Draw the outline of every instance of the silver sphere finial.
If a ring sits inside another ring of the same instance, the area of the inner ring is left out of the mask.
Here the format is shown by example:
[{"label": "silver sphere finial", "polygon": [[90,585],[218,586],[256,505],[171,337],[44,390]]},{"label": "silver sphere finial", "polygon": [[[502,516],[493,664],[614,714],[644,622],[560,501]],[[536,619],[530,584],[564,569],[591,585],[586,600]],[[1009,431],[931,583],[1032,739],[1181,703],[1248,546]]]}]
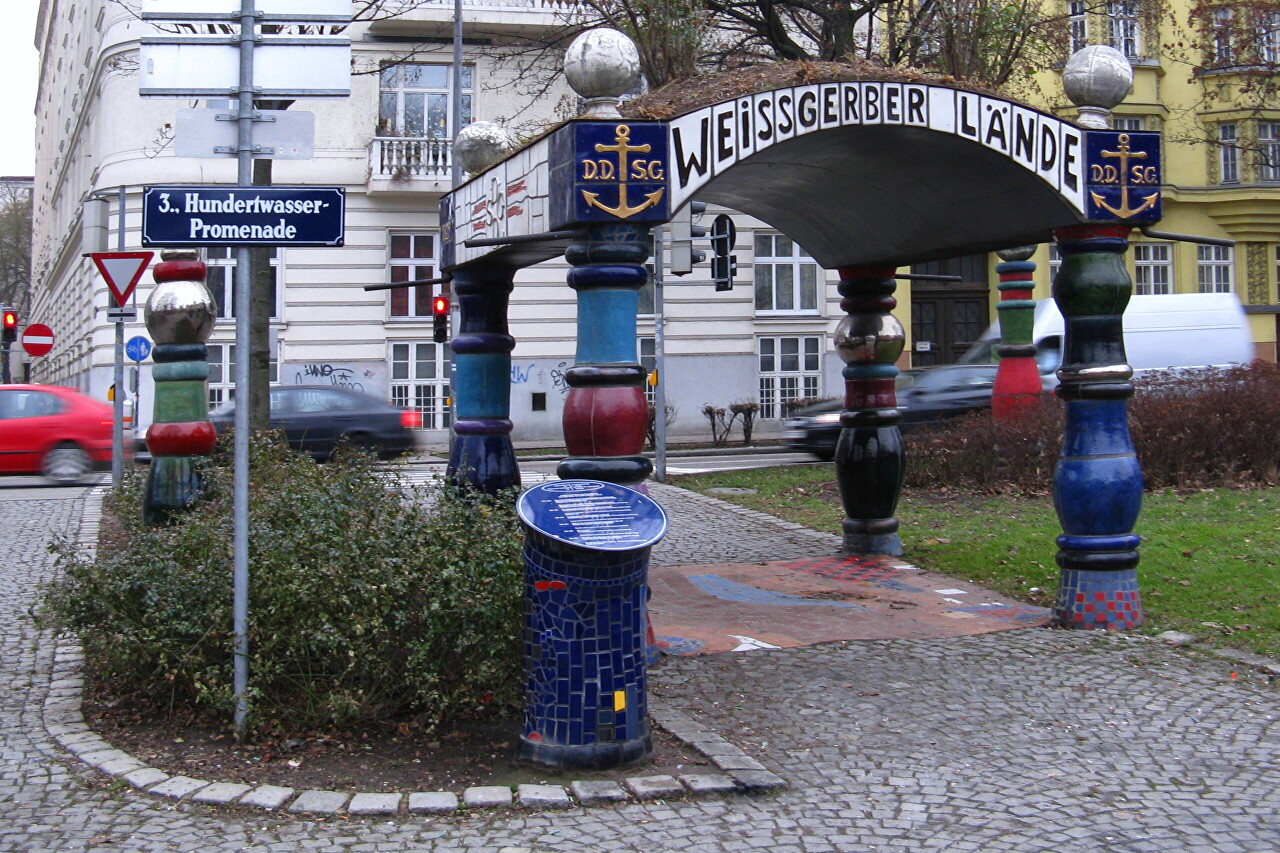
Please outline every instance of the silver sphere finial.
[{"label": "silver sphere finial", "polygon": [[573,90],[587,101],[585,115],[589,117],[606,118],[620,117],[617,107],[619,97],[635,87],[640,77],[639,53],[633,41],[620,31],[607,28],[596,28],[580,34],[567,49],[564,61],[565,76]]},{"label": "silver sphere finial", "polygon": [[518,142],[509,130],[493,122],[481,121],[469,124],[460,131],[456,137],[453,150],[454,156],[463,170],[470,174],[476,174],[489,168],[507,157],[518,147]]},{"label": "silver sphere finial", "polygon": [[1077,52],[1067,61],[1063,74],[1063,85],[1066,95],[1079,109],[1079,124],[1086,127],[1108,128],[1110,110],[1122,101],[1131,91],[1134,77],[1132,67],[1128,59],[1116,49],[1106,45],[1089,45]]}]

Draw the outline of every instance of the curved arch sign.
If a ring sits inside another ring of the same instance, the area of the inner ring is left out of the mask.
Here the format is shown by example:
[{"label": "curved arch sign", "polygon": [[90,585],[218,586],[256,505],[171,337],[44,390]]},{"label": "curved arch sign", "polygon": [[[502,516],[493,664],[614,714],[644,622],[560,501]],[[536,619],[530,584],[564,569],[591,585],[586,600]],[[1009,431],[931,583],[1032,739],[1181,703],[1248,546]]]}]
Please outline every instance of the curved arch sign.
[{"label": "curved arch sign", "polygon": [[853,265],[900,265],[1046,241],[1053,229],[1084,222],[1152,223],[1160,217],[1160,134],[1087,129],[1012,101],[950,87],[912,83],[859,81],[794,86],[738,97],[665,121],[577,119],[472,179],[442,200],[443,269],[484,259],[520,267],[557,255],[564,243],[536,240],[537,235],[598,223],[657,224],[696,195],[756,217],[796,239],[826,268]]}]

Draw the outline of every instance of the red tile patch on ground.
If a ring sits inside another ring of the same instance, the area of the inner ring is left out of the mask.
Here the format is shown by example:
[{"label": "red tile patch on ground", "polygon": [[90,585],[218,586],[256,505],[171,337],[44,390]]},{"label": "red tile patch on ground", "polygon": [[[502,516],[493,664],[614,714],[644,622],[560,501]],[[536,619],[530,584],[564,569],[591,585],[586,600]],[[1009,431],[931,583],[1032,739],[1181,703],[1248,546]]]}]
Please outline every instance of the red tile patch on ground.
[{"label": "red tile patch on ground", "polygon": [[649,567],[650,618],[663,653],[681,655],[794,647],[841,640],[914,639],[969,635],[1045,624],[1051,611],[1004,599],[978,586],[924,571],[894,558],[837,555],[775,562]]}]

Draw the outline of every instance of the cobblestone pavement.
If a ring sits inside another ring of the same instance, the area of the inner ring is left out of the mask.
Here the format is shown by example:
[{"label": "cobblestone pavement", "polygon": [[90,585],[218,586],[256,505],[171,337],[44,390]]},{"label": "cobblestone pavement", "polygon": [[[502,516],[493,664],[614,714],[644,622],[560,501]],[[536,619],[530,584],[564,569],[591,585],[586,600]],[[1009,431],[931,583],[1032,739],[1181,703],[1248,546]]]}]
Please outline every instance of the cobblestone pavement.
[{"label": "cobblestone pavement", "polygon": [[[76,534],[87,505],[84,489],[0,495],[0,851],[488,851],[522,853],[557,851],[769,851],[776,853],[879,850],[1192,852],[1273,851],[1280,848],[1280,696],[1244,670],[1233,680],[1227,662],[1145,640],[1033,629],[946,640],[874,641],[668,660],[651,672],[653,702],[727,735],[791,783],[783,792],[546,811],[496,810],[445,818],[315,819],[165,801],[123,786],[107,786],[54,743],[41,719],[57,649],[54,638],[37,632],[26,616],[51,568],[45,545],[56,533]],[[684,532],[725,560],[727,548],[772,552],[809,541],[794,530],[737,524],[746,516],[695,498],[688,502],[708,530]]]}]

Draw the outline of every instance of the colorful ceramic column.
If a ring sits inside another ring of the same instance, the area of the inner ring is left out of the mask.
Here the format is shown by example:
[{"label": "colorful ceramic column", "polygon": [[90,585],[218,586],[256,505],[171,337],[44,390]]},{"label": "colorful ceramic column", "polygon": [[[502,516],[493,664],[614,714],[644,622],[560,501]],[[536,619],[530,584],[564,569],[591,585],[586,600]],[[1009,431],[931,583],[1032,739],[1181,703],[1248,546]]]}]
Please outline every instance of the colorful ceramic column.
[{"label": "colorful ceramic column", "polygon": [[153,421],[146,434],[146,445],[152,456],[142,510],[147,524],[164,524],[200,498],[203,488],[196,463],[213,452],[217,434],[208,419],[208,367],[206,341],[213,328],[216,317],[215,304],[205,284],[206,266],[193,251],[166,251],[152,272],[156,284],[145,306],[145,323],[156,345],[152,353],[155,390]]},{"label": "colorful ceramic column", "polygon": [[557,474],[564,479],[596,479],[640,488],[652,469],[652,462],[642,454],[648,422],[647,404],[643,388],[647,373],[637,359],[636,320],[639,289],[649,280],[644,264],[650,253],[648,225],[616,224],[589,225],[583,237],[569,245],[565,257],[572,266],[567,282],[578,293],[577,345],[575,365],[565,372],[569,389],[562,420],[568,457],[559,464]]},{"label": "colorful ceramic column", "polygon": [[1035,303],[1032,297],[1036,264],[1029,259],[1036,246],[1025,246],[997,252],[1003,262],[996,265],[1001,299],[997,305],[1001,334],[996,350],[999,360],[992,396],[992,415],[997,422],[1009,422],[1035,410],[1042,401],[1042,384],[1035,359],[1036,351],[1032,342]]},{"label": "colorful ceramic column", "polygon": [[836,352],[846,365],[843,370],[846,391],[841,434],[835,451],[835,468],[846,518],[843,523],[844,551],[853,554],[902,554],[902,549],[895,512],[905,472],[905,455],[899,428],[900,415],[896,408],[895,380],[899,372],[895,364],[904,347],[905,330],[890,312],[896,306],[894,268],[849,267],[839,269],[841,306],[846,313],[835,333]]},{"label": "colorful ceramic column", "polygon": [[1124,348],[1122,317],[1132,289],[1124,261],[1130,227],[1121,225],[1079,225],[1055,231],[1063,262],[1053,285],[1053,295],[1065,320],[1065,344],[1057,394],[1066,403],[1063,451],[1055,469],[1053,489],[1055,507],[1063,531],[1056,560],[1061,572],[1053,620],[1062,627],[1076,628],[1133,629],[1144,621],[1137,578],[1139,536],[1133,533],[1142,498],[1142,475],[1129,433],[1127,403],[1134,390]]},{"label": "colorful ceramic column", "polygon": [[451,341],[454,373],[451,384],[455,410],[454,433],[447,473],[450,480],[492,494],[522,484],[510,436],[513,426],[510,416],[510,355],[516,344],[508,329],[508,305],[515,269],[489,265],[477,265],[453,270],[452,288],[460,310],[459,329]]}]

